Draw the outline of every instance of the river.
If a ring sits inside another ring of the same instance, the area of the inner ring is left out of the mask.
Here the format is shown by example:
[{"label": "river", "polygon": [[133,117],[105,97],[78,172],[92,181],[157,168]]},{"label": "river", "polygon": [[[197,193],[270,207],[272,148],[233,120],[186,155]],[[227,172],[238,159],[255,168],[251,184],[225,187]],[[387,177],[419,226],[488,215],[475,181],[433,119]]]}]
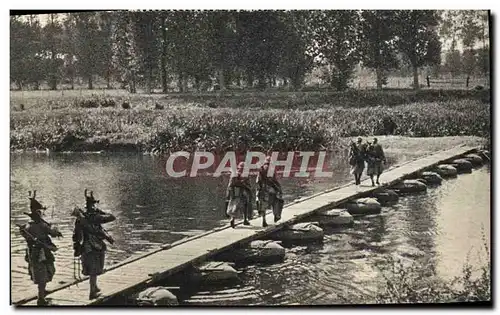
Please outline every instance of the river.
[{"label": "river", "polygon": [[[446,180],[441,186],[429,189],[426,194],[403,197],[395,206],[384,207],[381,214],[357,218],[353,227],[327,230],[324,244],[289,248],[284,262],[270,266],[249,266],[242,271],[242,285],[213,291],[200,291],[185,299],[183,303],[196,305],[219,304],[315,304],[370,303],[377,292],[379,277],[375,264],[387,255],[394,254],[411,259],[422,259],[442,277],[449,279],[459,274],[468,256],[473,265],[478,257],[475,251],[483,249],[482,228],[489,244],[490,226],[490,166],[484,166],[471,174],[461,175],[456,179]],[[118,219],[106,226],[117,242],[110,248],[107,261],[108,266],[171,242],[227,224],[222,210],[227,177],[166,178],[157,159],[147,156],[122,154],[118,155],[52,154],[48,156],[32,154],[11,154],[11,267],[12,301],[36,294],[36,287],[30,282],[24,257],[25,244],[14,224],[27,223],[28,217],[22,213],[29,210],[28,191],[36,189],[38,200],[47,208],[45,218],[58,226],[65,237],[54,241],[60,248],[56,255],[56,276],[47,289],[52,289],[72,281],[74,276],[71,236],[73,221],[69,214],[73,207],[84,205],[83,189],[93,190],[102,210],[111,211]],[[333,162],[334,177],[330,178],[310,179],[283,179],[286,202],[352,181],[344,160]],[[389,160],[390,166],[404,161],[404,157]]]}]

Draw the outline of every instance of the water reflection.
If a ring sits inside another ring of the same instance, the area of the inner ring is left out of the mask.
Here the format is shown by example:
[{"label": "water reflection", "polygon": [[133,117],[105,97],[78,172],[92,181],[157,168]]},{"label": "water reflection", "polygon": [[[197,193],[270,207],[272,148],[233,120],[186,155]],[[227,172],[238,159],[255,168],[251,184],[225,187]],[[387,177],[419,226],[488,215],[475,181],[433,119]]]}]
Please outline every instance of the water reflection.
[{"label": "water reflection", "polygon": [[[375,262],[384,255],[395,253],[415,259],[426,257],[438,257],[436,272],[445,275],[456,274],[470,246],[480,246],[480,228],[482,223],[489,238],[489,169],[485,167],[471,174],[461,176],[455,180],[446,180],[441,187],[430,189],[426,195],[401,198],[397,204],[382,208],[382,214],[357,218],[353,228],[326,229],[325,243],[306,247],[295,247],[288,250],[285,262],[270,266],[250,266],[242,274],[244,286],[211,292],[197,292],[184,303],[197,304],[317,304],[371,302],[377,287]],[[226,224],[223,210],[227,176],[222,178],[204,177],[171,179],[162,175],[159,160],[147,156],[127,155],[100,156],[99,155],[13,155],[11,161],[11,228],[12,300],[28,295],[36,295],[36,289],[29,280],[24,259],[25,245],[13,223],[26,223],[29,218],[21,213],[29,210],[28,190],[37,189],[39,200],[50,208],[46,212],[48,221],[57,223],[65,238],[54,240],[60,249],[56,254],[56,275],[49,290],[73,279],[73,258],[71,238],[73,221],[68,212],[76,205],[83,206],[85,200],[83,194],[85,188],[92,189],[102,209],[113,212],[118,219],[106,227],[116,242],[109,247],[108,266],[153,248]],[[286,202],[353,181],[344,160],[334,160],[333,165],[334,176],[328,179],[322,178],[315,181],[306,178],[282,180]]]}]

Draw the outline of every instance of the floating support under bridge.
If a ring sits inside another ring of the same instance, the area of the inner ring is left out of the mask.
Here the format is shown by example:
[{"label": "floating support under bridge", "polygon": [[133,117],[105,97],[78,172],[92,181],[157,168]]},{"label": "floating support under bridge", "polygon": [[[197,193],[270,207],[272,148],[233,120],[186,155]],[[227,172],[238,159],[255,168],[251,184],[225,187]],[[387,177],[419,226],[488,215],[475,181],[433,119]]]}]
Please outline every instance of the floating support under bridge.
[{"label": "floating support under bridge", "polygon": [[[52,305],[69,306],[99,305],[116,296],[134,293],[143,288],[153,281],[167,277],[182,270],[207,260],[219,253],[232,248],[240,244],[262,238],[272,233],[309,216],[318,211],[333,208],[351,200],[383,188],[387,188],[401,181],[414,174],[431,169],[439,164],[448,162],[463,155],[477,151],[475,147],[460,146],[449,150],[442,151],[401,164],[384,171],[383,178],[385,182],[382,186],[372,187],[370,179],[364,180],[358,189],[353,183],[328,190],[312,196],[304,197],[284,206],[281,220],[277,223],[271,223],[265,228],[261,227],[262,218],[258,217],[250,221],[251,226],[245,226],[240,223],[234,229],[226,226],[167,245],[160,249],[137,258],[131,259],[109,269],[98,278],[101,294],[97,299],[89,300],[89,280],[85,279],[55,290],[49,293],[47,297]],[[36,306],[36,296],[13,303],[19,306]],[[273,222],[272,212],[268,210],[267,222]]]}]

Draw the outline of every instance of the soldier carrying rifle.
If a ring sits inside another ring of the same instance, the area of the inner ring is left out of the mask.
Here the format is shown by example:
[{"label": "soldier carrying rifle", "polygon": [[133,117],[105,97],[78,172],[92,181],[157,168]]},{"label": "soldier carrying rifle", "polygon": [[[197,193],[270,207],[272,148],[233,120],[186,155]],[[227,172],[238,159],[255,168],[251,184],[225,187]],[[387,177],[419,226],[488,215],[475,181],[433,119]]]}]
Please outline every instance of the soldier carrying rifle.
[{"label": "soldier carrying rifle", "polygon": [[57,247],[52,243],[51,236],[56,237],[62,237],[61,233],[42,218],[42,210],[46,209],[36,199],[36,191],[33,192],[33,197],[31,197],[31,190],[29,194],[31,213],[24,212],[33,220],[25,225],[18,225],[21,234],[26,241],[28,246],[26,252],[25,259],[27,263],[31,280],[38,285],[38,296],[37,305],[47,305],[46,296],[46,284],[52,281],[55,271],[55,258],[53,252],[57,251]]},{"label": "soldier carrying rifle", "polygon": [[112,214],[108,214],[95,207],[99,201],[94,198],[92,190],[88,197],[86,188],[84,193],[86,200],[86,212],[77,207],[73,210],[72,215],[76,217],[73,239],[74,256],[77,257],[81,256],[82,270],[83,274],[89,276],[90,290],[89,299],[92,300],[99,296],[100,289],[97,285],[97,276],[103,273],[105,259],[106,245],[104,239],[112,245],[114,241],[108,233],[102,228],[101,224],[112,222],[116,219]]}]

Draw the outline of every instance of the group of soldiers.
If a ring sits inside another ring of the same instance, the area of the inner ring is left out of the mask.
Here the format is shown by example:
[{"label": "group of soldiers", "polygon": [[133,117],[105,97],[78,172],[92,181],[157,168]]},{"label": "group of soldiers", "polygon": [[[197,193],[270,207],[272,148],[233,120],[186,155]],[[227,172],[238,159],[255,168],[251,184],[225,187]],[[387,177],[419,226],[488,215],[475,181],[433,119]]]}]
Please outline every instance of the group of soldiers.
[{"label": "group of soldiers", "polygon": [[[114,221],[116,219],[112,214],[108,214],[97,208],[99,201],[95,199],[91,191],[89,196],[85,190],[86,205],[84,210],[77,207],[70,213],[76,217],[73,236],[73,245],[74,257],[80,257],[83,275],[89,276],[90,287],[89,300],[99,297],[100,290],[97,284],[97,276],[103,274],[106,248],[105,240],[113,244],[113,240],[102,226],[102,224]],[[47,305],[46,293],[46,284],[51,282],[55,273],[55,261],[54,252],[58,249],[53,243],[51,237],[62,237],[61,232],[50,223],[44,220],[42,211],[47,209],[36,200],[36,190],[31,197],[29,192],[30,206],[31,213],[25,212],[32,220],[24,225],[18,225],[21,234],[28,244],[25,259],[28,264],[30,278],[38,287],[38,296],[37,305]]]},{"label": "group of soldiers", "polygon": [[[244,225],[250,225],[248,220],[252,219],[253,209],[252,205],[253,195],[253,191],[248,177],[242,175],[245,166],[245,162],[239,162],[236,172],[232,174],[226,192],[226,201],[225,206],[226,216],[231,219],[230,221],[231,227],[235,228],[235,218],[237,214],[235,207],[230,207],[230,203],[231,199],[238,198],[243,201],[243,205]],[[270,165],[271,157],[267,156],[264,163],[261,167],[257,176],[256,183],[257,185],[256,200],[262,203],[271,190],[279,203],[283,203],[282,194],[282,187],[276,177],[276,173],[274,172],[270,175],[268,171]],[[259,209],[259,214],[265,218],[265,209]],[[280,215],[275,215],[275,222],[279,221]],[[267,222],[263,221],[263,227],[267,226]]]},{"label": "group of soldiers", "polygon": [[[84,195],[86,199],[85,211],[77,206],[71,214],[76,218],[72,239],[73,245],[74,257],[80,258],[83,275],[89,276],[90,289],[89,300],[97,298],[100,294],[100,289],[97,285],[97,276],[103,273],[105,258],[107,247],[105,241],[111,244],[115,242],[101,225],[117,219],[111,214],[106,213],[95,206],[100,201],[95,199],[91,191],[89,196],[86,189]],[[29,195],[31,212],[26,214],[32,218],[30,222],[24,225],[19,225],[20,230],[28,245],[25,258],[28,264],[30,277],[33,282],[38,285],[38,305],[47,305],[46,294],[46,284],[52,281],[55,271],[55,258],[53,253],[58,249],[52,242],[51,237],[62,237],[61,233],[50,223],[44,220],[42,211],[47,209],[36,200],[36,190],[33,195]],[[225,212],[230,221],[231,227],[235,228],[235,219],[239,211],[243,212],[244,220],[243,225],[249,225],[253,215],[253,190],[248,176],[242,176],[246,164],[242,162],[238,164],[236,172],[231,176],[226,192]],[[350,148],[349,161],[351,167],[351,172],[355,177],[356,186],[360,184],[361,176],[367,162],[367,174],[371,179],[373,187],[375,185],[374,178],[376,174],[376,184],[379,185],[379,179],[383,169],[382,163],[386,163],[386,159],[382,148],[375,137],[372,142],[363,143],[362,138],[358,138],[357,143],[352,143]],[[256,182],[257,186],[256,201],[260,203],[259,214],[263,216],[263,226],[267,226],[265,219],[265,209],[262,209],[262,202],[272,194],[275,202],[278,202],[282,207],[283,202],[281,185],[276,177],[276,173],[268,174],[271,159],[268,155],[259,171]],[[274,215],[274,222],[280,221],[281,210]],[[236,206],[230,204],[232,199],[241,202]]]},{"label": "group of soldiers", "polygon": [[349,163],[351,167],[351,174],[353,174],[355,178],[355,185],[357,186],[361,184],[361,176],[365,168],[365,162],[367,166],[367,174],[370,178],[373,186],[375,186],[374,176],[376,176],[376,184],[380,185],[379,179],[383,171],[383,164],[386,164],[386,158],[382,146],[378,143],[378,139],[374,138],[372,142],[363,143],[362,137],[358,138],[356,143],[352,142],[351,145],[349,155]]},{"label": "group of soldiers", "polygon": [[[89,276],[90,291],[89,296],[90,300],[97,298],[100,294],[100,289],[97,284],[97,277],[103,273],[104,269],[105,255],[107,248],[105,241],[111,244],[115,241],[101,225],[117,219],[111,214],[106,213],[95,206],[100,202],[94,198],[92,191],[89,195],[85,189],[86,206],[84,210],[78,207],[74,208],[71,215],[76,217],[72,239],[74,257],[80,258],[83,275]],[[55,273],[55,258],[54,253],[58,248],[52,241],[51,237],[62,237],[61,232],[50,223],[43,219],[43,211],[47,209],[36,200],[36,190],[31,197],[29,192],[30,206],[31,213],[25,212],[32,220],[24,225],[18,225],[21,234],[27,243],[25,259],[28,264],[30,278],[38,287],[38,305],[48,305],[46,287],[47,283],[51,282]],[[241,175],[246,164],[242,162],[238,165],[236,173],[230,178],[226,196],[226,215],[231,218],[231,226],[235,228],[235,218],[237,213],[230,211],[229,202],[234,196],[234,188],[241,188],[244,204],[244,225],[250,225],[248,220],[252,218],[252,204],[253,192],[248,178]],[[267,157],[257,176],[257,197],[262,199],[268,188],[273,189],[281,202],[282,188],[275,175],[268,176],[268,169],[271,157]],[[275,216],[275,222],[281,218]]]}]

